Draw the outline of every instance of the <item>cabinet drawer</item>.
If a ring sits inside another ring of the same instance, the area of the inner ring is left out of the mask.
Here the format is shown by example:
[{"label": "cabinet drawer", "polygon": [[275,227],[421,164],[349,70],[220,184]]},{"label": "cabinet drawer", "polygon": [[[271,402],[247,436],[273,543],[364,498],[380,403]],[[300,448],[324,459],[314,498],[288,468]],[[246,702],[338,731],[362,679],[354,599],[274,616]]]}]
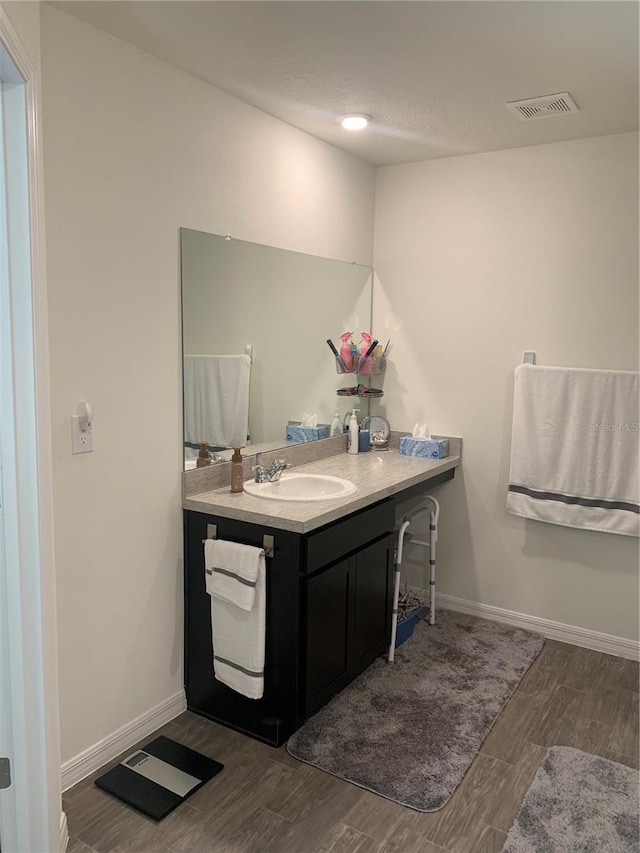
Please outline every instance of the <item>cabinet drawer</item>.
[{"label": "cabinet drawer", "polygon": [[309,535],[304,544],[304,565],[306,573],[311,573],[340,559],[393,530],[395,521],[395,505],[392,499],[388,499],[340,521]]}]

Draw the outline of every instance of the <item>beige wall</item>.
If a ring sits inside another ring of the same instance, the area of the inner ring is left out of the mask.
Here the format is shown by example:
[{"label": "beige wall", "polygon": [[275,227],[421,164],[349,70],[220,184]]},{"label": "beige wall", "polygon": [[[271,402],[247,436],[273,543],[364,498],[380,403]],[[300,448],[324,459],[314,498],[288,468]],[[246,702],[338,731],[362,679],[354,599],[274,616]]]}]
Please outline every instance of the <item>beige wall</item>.
[{"label": "beige wall", "polygon": [[[178,229],[182,226],[339,259],[371,264],[374,179],[373,168],[238,101],[128,45],[46,5],[42,10],[42,42],[47,233],[50,318],[56,557],[58,579],[62,758],[65,762],[181,690],[182,678],[181,374],[179,304]],[[94,404],[95,453],[71,456],[70,419],[79,399]]]},{"label": "beige wall", "polygon": [[33,0],[7,0],[9,1],[0,3],[0,7],[5,11],[36,68],[40,68],[40,3]]},{"label": "beige wall", "polygon": [[393,426],[403,427],[426,421],[434,432],[464,437],[463,469],[439,491],[443,506],[438,579],[441,593],[624,638],[638,637],[638,541],[627,537],[572,529],[529,521],[504,513],[509,458],[513,373],[525,350],[535,350],[540,364],[638,370],[638,134],[626,134],[379,169],[377,175],[374,265],[378,279],[374,297],[374,329],[386,327],[394,342],[384,399]]}]

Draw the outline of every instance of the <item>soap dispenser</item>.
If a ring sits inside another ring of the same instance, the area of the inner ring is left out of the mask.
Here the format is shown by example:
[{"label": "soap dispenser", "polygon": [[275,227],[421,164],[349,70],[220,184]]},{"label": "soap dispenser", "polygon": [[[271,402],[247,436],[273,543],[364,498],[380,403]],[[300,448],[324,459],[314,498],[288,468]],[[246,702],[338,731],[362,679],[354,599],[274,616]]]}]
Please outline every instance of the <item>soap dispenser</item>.
[{"label": "soap dispenser", "polygon": [[333,419],[330,426],[330,436],[335,436],[343,434],[343,427],[342,420],[337,409],[336,408]]},{"label": "soap dispenser", "polygon": [[204,442],[199,442],[199,452],[198,456],[196,460],[196,466],[197,468],[210,466],[212,463],[211,455],[208,448],[208,444],[205,440]]},{"label": "soap dispenser", "polygon": [[351,417],[349,421],[349,425],[347,447],[347,452],[350,454],[357,454],[359,451],[359,428],[356,413],[360,409],[353,408]]},{"label": "soap dispenser", "polygon": [[244,474],[243,471],[243,463],[241,453],[241,448],[234,448],[233,455],[231,461],[231,474],[230,491],[235,493],[243,491]]}]

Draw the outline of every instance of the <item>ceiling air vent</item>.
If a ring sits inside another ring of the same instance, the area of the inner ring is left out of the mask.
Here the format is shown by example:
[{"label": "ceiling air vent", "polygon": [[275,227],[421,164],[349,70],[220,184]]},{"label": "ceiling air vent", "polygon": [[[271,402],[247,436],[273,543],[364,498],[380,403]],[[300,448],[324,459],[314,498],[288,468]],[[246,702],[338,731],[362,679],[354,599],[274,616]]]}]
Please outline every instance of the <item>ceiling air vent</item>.
[{"label": "ceiling air vent", "polygon": [[569,94],[565,92],[506,103],[507,107],[522,121],[558,116],[577,112],[579,108]]}]

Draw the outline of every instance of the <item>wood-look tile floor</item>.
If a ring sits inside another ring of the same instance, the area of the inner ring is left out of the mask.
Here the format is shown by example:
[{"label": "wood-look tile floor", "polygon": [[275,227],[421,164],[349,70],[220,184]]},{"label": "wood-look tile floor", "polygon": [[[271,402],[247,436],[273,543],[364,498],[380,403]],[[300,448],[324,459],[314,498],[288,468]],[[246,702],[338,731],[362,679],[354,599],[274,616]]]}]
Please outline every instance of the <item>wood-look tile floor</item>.
[{"label": "wood-look tile floor", "polygon": [[283,748],[276,750],[188,712],[162,728],[160,732],[224,763],[225,770],[157,825],[96,788],[93,781],[106,767],[62,795],[70,832],[69,853],[246,853],[339,853],[493,853],[501,850],[508,831],[548,745],[567,745],[638,768],[638,663],[551,641],[547,643],[504,709],[459,788],[442,810],[427,815],[410,810],[292,759]]}]

